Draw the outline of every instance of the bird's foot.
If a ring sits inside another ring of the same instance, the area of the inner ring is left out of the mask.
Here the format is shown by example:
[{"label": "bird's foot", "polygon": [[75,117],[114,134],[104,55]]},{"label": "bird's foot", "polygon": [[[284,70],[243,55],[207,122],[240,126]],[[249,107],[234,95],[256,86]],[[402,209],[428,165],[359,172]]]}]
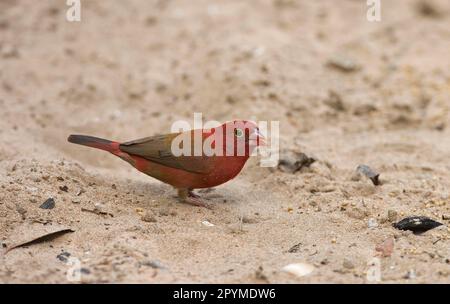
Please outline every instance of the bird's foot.
[{"label": "bird's foot", "polygon": [[181,202],[192,205],[206,208],[211,209],[211,206],[203,201],[200,197],[200,196],[192,192],[192,190],[182,189],[178,189],[178,196]]},{"label": "bird's foot", "polygon": [[201,198],[201,196],[195,193],[191,190],[189,190],[188,193],[188,197],[200,199],[198,198]]},{"label": "bird's foot", "polygon": [[191,205],[195,206],[202,207],[209,209],[212,209],[212,207],[211,205],[204,202],[203,200],[198,197],[187,197],[189,198],[182,199],[181,202]]}]

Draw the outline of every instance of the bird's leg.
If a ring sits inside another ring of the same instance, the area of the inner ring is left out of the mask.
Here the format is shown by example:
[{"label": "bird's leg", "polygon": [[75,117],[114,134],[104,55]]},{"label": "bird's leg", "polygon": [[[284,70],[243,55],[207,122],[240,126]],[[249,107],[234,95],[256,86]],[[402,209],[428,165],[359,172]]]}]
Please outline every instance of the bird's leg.
[{"label": "bird's leg", "polygon": [[197,194],[193,192],[193,189],[188,189],[188,196],[194,198],[201,198],[200,195]]},{"label": "bird's leg", "polygon": [[181,202],[196,206],[208,208],[210,208],[210,206],[202,201],[199,197],[199,196],[194,194],[188,189],[177,189],[178,191],[178,198],[179,198]]}]

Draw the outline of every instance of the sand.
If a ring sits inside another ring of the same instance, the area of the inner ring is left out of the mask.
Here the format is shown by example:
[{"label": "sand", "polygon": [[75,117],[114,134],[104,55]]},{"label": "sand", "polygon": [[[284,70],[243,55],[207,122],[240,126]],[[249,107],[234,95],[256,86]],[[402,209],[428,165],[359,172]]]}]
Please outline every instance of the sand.
[{"label": "sand", "polygon": [[[450,79],[450,6],[447,0],[429,2],[428,8],[415,1],[382,1],[382,22],[367,22],[365,1],[304,1],[282,0],[241,1],[118,1],[82,0],[82,22],[67,22],[64,1],[0,1],[0,244],[0,282],[14,283],[121,282],[158,283],[304,283],[321,282],[344,283],[419,283],[450,282],[450,234],[446,218],[450,213],[450,136],[449,125]],[[169,132],[172,123],[177,120],[193,121],[193,112],[202,112],[205,120],[225,121],[238,118],[280,122],[280,149],[284,151],[303,152],[317,161],[293,173],[259,166],[258,158],[251,158],[238,178],[209,191],[199,191],[212,210],[178,203],[172,188],[140,173],[121,160],[103,152],[69,144],[65,138],[74,132],[123,141]],[[424,215],[445,224],[419,235],[393,228],[391,223],[412,215]],[[13,249],[5,254],[6,249],[39,233],[61,227],[75,230],[47,241]],[[381,186],[355,174],[356,167],[364,163],[380,173]],[[290,263],[306,263],[315,269],[301,278],[281,270]],[[38,208],[51,196],[56,203],[53,209]],[[383,244],[395,244],[383,252],[375,250]]]}]

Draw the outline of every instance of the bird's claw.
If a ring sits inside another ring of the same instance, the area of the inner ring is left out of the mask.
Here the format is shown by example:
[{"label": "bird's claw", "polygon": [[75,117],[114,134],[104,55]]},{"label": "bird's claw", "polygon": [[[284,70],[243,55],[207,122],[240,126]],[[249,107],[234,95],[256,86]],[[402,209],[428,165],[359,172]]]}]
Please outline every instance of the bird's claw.
[{"label": "bird's claw", "polygon": [[212,207],[211,205],[206,203],[198,197],[189,197],[184,199],[183,198],[182,202],[190,205],[207,208],[208,209],[212,209]]},{"label": "bird's claw", "polygon": [[199,195],[195,194],[192,190],[184,189],[178,189],[178,196],[181,202],[192,205],[206,208],[211,209],[211,206],[203,201],[200,197]]},{"label": "bird's claw", "polygon": [[190,190],[189,192],[188,190],[188,197],[200,199],[198,198],[201,198],[200,195],[197,194]]}]

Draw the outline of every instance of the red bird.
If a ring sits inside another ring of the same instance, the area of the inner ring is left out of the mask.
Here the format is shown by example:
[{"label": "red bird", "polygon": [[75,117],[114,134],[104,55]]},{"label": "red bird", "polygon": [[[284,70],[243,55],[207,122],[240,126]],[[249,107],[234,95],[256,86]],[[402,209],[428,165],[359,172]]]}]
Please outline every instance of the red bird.
[{"label": "red bird", "polygon": [[138,170],[163,182],[171,185],[178,190],[178,197],[184,202],[198,206],[207,207],[192,190],[198,188],[210,188],[224,183],[237,176],[256,147],[264,144],[264,139],[255,123],[248,121],[239,120],[225,123],[218,127],[207,130],[198,129],[184,132],[153,136],[128,142],[121,143],[84,135],[69,135],[68,142],[83,145],[107,151],[126,161]]}]

